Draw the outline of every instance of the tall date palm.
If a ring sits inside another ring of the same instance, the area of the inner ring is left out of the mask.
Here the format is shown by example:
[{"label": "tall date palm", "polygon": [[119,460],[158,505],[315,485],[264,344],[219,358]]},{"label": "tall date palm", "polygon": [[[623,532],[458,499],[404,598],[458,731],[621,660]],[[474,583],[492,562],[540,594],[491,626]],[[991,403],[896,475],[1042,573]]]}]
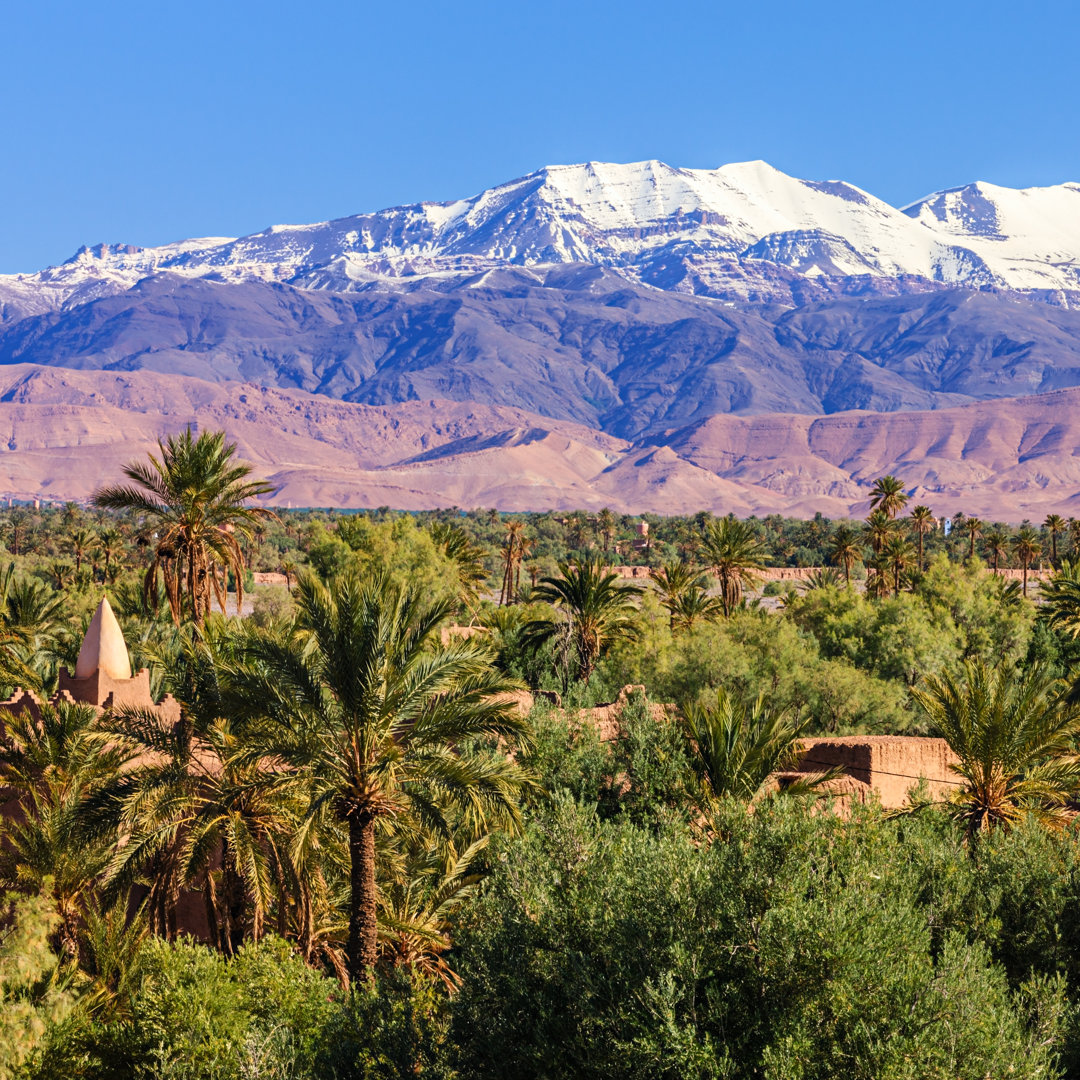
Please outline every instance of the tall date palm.
[{"label": "tall date palm", "polygon": [[96,492],[94,503],[100,508],[129,511],[141,516],[154,541],[153,556],[143,584],[148,597],[154,595],[160,574],[175,623],[179,625],[184,615],[200,626],[216,597],[224,612],[228,571],[234,572],[238,606],[242,602],[244,558],[239,539],[250,538],[259,519],[274,516],[268,509],[244,505],[252,499],[272,493],[271,485],[250,479],[251,466],[235,460],[236,445],[227,443],[223,432],[203,432],[196,437],[190,428],[159,443],[160,457],[151,454],[148,462],[131,462],[123,471],[132,484],[108,486]]},{"label": "tall date palm", "polygon": [[702,557],[717,578],[725,616],[729,616],[739,603],[744,589],[758,582],[758,572],[765,567],[765,550],[763,542],[750,523],[727,517],[708,524],[701,546]]},{"label": "tall date palm", "polygon": [[560,576],[541,578],[533,593],[533,599],[549,603],[559,611],[561,619],[534,619],[524,628],[527,639],[538,644],[556,637],[561,629],[576,656],[578,680],[588,682],[606,643],[619,638],[633,639],[637,633],[633,620],[636,609],[635,601],[642,591],[640,587],[624,583],[598,559],[583,559],[577,564],[559,563]]},{"label": "tall date palm", "polygon": [[239,696],[256,714],[255,727],[238,759],[277,759],[304,793],[308,821],[330,812],[347,828],[350,889],[347,964],[352,981],[368,980],[377,959],[379,886],[376,880],[376,832],[380,827],[434,829],[446,834],[454,817],[482,826],[518,822],[518,796],[527,776],[504,752],[482,752],[472,747],[481,737],[522,738],[527,728],[501,694],[511,687],[496,673],[484,648],[469,640],[438,645],[438,624],[452,612],[453,601],[425,602],[414,590],[402,590],[381,575],[362,582],[349,572],[328,585],[309,575],[301,576],[296,589],[297,620],[292,630],[252,635],[246,646],[247,661],[235,674]]},{"label": "tall date palm", "polygon": [[904,509],[909,497],[903,490],[903,481],[893,476],[887,475],[875,480],[871,493],[871,509],[880,509],[892,520]]},{"label": "tall date palm", "polygon": [[910,516],[911,526],[917,537],[918,568],[921,573],[924,569],[924,539],[926,534],[934,530],[938,524],[931,508],[925,505],[917,505],[911,511]]}]

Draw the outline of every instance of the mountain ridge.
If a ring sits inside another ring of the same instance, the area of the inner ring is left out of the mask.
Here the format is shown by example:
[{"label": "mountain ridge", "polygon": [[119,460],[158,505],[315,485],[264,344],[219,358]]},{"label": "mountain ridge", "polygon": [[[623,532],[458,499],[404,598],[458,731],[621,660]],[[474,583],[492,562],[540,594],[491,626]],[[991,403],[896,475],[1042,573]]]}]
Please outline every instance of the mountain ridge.
[{"label": "mountain ridge", "polygon": [[[46,418],[70,432],[76,406],[48,401],[43,369],[99,383],[97,403],[123,431],[123,406],[109,403],[118,377],[142,388],[131,400],[142,443],[163,424],[199,420],[199,409],[176,410],[162,397],[172,386],[182,404],[195,392],[220,424],[267,426],[247,435],[253,446],[293,418],[276,397],[255,419],[242,421],[231,387],[246,381],[262,396],[295,393],[318,399],[338,457],[314,428],[294,436],[313,462],[277,462],[288,491],[322,493],[351,505],[381,490],[412,505],[450,490],[470,499],[565,506],[567,498],[655,508],[730,503],[730,508],[850,509],[862,482],[859,461],[823,458],[812,439],[844,427],[812,425],[804,418],[874,410],[894,441],[908,421],[930,431],[933,415],[991,400],[1034,431],[1037,411],[1074,407],[1074,398],[1051,393],[1080,386],[1080,183],[1014,190],[980,182],[936,192],[900,210],[843,181],[802,181],[758,161],[694,171],[654,162],[551,166],[469,197],[444,203],[421,203],[309,225],[278,225],[241,238],[201,237],[149,249],[116,243],[81,249],[69,262],[31,274],[0,276],[0,378],[31,364],[38,373],[3,408],[54,410]],[[949,462],[926,443],[933,476],[911,455],[884,462],[960,492],[980,484],[1016,505],[1037,502],[1039,481],[1017,460]],[[374,432],[382,422],[363,409],[400,410],[394,423],[416,426],[396,459],[359,466],[343,424]],[[1039,457],[1045,491],[1067,504],[1080,434]],[[36,456],[24,478],[52,482],[55,466]],[[791,453],[779,457],[751,434],[765,430]],[[463,425],[454,440],[440,437],[440,415]],[[74,433],[69,464],[84,471]],[[158,405],[137,403],[152,385]],[[851,453],[876,461],[869,443]]]},{"label": "mountain ridge", "polygon": [[[627,164],[592,162],[543,168],[464,199],[415,203],[306,225],[276,225],[240,238],[197,238],[149,248],[113,243],[82,249],[66,263],[30,274],[0,276],[0,294],[38,289],[62,303],[92,279],[119,289],[159,269],[192,276],[219,274],[226,279],[288,281],[299,286],[347,291],[362,287],[372,277],[475,271],[488,265],[584,262],[621,268],[647,280],[655,260],[702,259],[733,263],[762,261],[812,276],[910,278],[943,284],[1042,291],[1080,291],[1080,184],[1070,182],[1042,188],[1010,189],[980,182],[933,193],[900,210],[842,180],[808,181],[788,176],[764,162],[733,163],[713,170],[676,168],[654,160]],[[1017,235],[1001,233],[999,221],[1012,223]]]},{"label": "mountain ridge", "polygon": [[717,513],[845,516],[866,513],[874,477],[891,471],[906,478],[912,496],[942,514],[962,511],[995,521],[1080,511],[1080,388],[927,412],[847,412],[824,417],[777,413],[752,417],[717,416],[634,443],[579,425],[546,419],[521,409],[429,400],[370,407],[252,383],[218,383],[151,372],[74,371],[19,365],[0,370],[0,498],[84,499],[117,475],[124,464],[156,449],[156,440],[185,426],[224,429],[256,471],[276,486],[275,505],[369,508],[384,505],[410,510],[450,506],[497,506],[504,511],[611,507],[625,513],[688,513],[707,508]]}]

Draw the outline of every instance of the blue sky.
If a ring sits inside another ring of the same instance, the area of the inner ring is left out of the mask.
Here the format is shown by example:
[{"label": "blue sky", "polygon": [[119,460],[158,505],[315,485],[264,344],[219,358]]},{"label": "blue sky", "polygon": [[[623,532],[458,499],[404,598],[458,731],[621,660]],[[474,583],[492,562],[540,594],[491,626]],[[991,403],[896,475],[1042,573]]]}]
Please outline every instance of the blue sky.
[{"label": "blue sky", "polygon": [[363,3],[191,0],[175,5],[103,0],[95,4],[41,1],[7,6],[0,42],[0,272],[30,271],[66,259],[81,244],[111,241],[150,245],[196,235],[241,235],[274,223],[315,221],[412,201],[461,197],[550,163],[659,158],[677,166],[706,167],[758,157],[805,179],[844,178],[896,204],[977,178],[1016,187],[1080,179],[1075,56],[1080,6],[1052,0],[1031,4],[937,0],[896,5],[832,2],[606,2]]}]

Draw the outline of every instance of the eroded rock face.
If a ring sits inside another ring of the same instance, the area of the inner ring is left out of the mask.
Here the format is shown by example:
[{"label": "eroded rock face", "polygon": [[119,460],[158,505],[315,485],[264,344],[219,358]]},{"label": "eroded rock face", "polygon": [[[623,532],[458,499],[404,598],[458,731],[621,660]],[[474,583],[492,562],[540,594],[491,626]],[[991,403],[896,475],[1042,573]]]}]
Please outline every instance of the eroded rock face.
[{"label": "eroded rock face", "polygon": [[0,498],[86,499],[132,460],[156,449],[156,439],[195,423],[202,429],[224,429],[256,471],[279,489],[272,501],[279,506],[393,507],[414,510],[453,506],[495,506],[505,511],[609,508],[622,513],[686,514],[706,509],[717,513],[864,516],[874,478],[890,473],[904,477],[914,501],[927,503],[940,517],[960,510],[992,520],[1040,519],[1048,513],[1075,514],[1080,507],[1080,389],[932,411],[879,414],[720,416],[635,443],[577,424],[544,418],[520,408],[431,400],[368,407],[298,391],[244,383],[219,383],[152,372],[67,371],[26,365],[0,366],[0,420],[12,449],[0,453]]}]

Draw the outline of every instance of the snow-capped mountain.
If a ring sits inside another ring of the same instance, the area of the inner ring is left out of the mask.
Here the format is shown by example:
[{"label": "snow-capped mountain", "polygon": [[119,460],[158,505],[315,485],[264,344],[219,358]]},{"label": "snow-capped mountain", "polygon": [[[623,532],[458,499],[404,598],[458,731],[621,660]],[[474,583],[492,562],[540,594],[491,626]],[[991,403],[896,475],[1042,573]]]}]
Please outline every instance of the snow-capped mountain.
[{"label": "snow-capped mountain", "polygon": [[628,164],[591,163],[548,167],[465,200],[443,203],[421,203],[310,225],[278,225],[245,238],[201,238],[149,249],[114,244],[82,249],[68,263],[33,274],[0,276],[0,314],[31,314],[125,290],[147,275],[163,272],[226,281],[277,281],[308,289],[354,291],[393,278],[472,275],[498,266],[588,263],[611,267],[633,280],[679,292],[695,292],[738,300],[789,300],[794,282],[884,291],[950,285],[1062,294],[1080,290],[1080,184],[1016,190],[980,183],[936,193],[900,210],[840,180],[814,183],[790,177],[763,162],[734,163],[715,170],[681,169],[651,161]]}]

